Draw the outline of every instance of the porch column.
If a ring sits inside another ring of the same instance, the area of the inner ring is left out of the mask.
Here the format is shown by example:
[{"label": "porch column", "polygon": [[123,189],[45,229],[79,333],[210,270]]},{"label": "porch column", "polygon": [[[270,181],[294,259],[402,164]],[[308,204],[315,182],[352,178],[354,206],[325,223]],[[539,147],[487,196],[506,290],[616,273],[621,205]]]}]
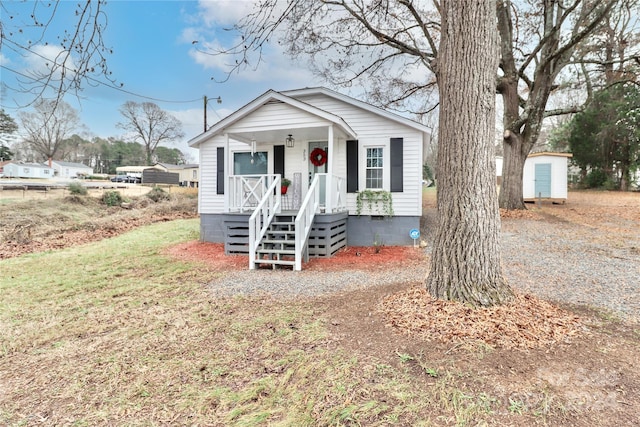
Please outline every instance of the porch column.
[{"label": "porch column", "polygon": [[333,209],[334,202],[335,196],[333,189],[333,177],[334,155],[334,133],[333,124],[328,125],[328,135],[327,160],[328,158],[327,174],[325,186],[325,209],[327,213],[332,213]]},{"label": "porch column", "polygon": [[230,205],[229,200],[230,195],[229,188],[229,177],[230,173],[229,164],[229,136],[227,132],[224,135],[225,140],[224,147],[224,172],[225,170],[224,177],[224,212],[228,214]]}]

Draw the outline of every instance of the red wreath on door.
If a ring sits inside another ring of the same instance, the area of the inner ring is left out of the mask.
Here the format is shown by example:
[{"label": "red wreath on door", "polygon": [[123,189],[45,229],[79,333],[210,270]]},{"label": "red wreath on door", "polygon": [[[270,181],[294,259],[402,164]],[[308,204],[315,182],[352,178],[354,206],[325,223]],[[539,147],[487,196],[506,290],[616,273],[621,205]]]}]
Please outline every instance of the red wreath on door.
[{"label": "red wreath on door", "polygon": [[313,165],[317,167],[324,165],[327,161],[327,155],[326,151],[321,148],[318,147],[313,150],[312,151],[310,155],[310,160]]}]

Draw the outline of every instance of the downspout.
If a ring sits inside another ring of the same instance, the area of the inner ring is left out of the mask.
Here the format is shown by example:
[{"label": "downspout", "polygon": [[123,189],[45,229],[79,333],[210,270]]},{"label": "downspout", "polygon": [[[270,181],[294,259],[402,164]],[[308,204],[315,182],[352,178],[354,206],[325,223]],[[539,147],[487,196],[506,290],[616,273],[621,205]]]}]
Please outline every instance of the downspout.
[{"label": "downspout", "polygon": [[335,195],[333,191],[333,175],[334,153],[334,133],[333,124],[328,125],[328,138],[327,157],[328,161],[327,170],[327,175],[325,185],[325,213],[332,213],[333,209],[334,199]]},{"label": "downspout", "polygon": [[229,164],[229,137],[228,133],[223,134],[225,138],[224,153],[224,209],[225,213],[229,213],[229,196],[230,198],[229,189],[229,177],[230,173]]}]

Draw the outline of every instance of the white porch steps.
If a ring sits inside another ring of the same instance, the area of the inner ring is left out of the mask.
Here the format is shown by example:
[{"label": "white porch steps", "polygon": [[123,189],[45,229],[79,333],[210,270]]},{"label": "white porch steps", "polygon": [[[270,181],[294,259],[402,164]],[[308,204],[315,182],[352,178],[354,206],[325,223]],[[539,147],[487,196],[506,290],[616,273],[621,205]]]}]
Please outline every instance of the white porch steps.
[{"label": "white porch steps", "polygon": [[293,268],[295,265],[295,214],[279,214],[274,218],[260,244],[256,251],[256,263],[258,267],[262,267],[269,266],[274,269],[284,266]]}]

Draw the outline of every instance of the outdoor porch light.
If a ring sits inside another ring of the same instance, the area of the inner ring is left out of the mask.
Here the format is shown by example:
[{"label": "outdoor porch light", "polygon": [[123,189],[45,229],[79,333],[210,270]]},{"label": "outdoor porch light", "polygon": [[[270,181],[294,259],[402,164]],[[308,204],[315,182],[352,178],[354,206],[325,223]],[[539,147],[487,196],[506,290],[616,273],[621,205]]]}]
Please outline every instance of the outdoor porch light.
[{"label": "outdoor porch light", "polygon": [[292,136],[292,134],[289,134],[287,138],[285,140],[286,147],[290,148],[294,147],[295,141],[295,140]]}]

